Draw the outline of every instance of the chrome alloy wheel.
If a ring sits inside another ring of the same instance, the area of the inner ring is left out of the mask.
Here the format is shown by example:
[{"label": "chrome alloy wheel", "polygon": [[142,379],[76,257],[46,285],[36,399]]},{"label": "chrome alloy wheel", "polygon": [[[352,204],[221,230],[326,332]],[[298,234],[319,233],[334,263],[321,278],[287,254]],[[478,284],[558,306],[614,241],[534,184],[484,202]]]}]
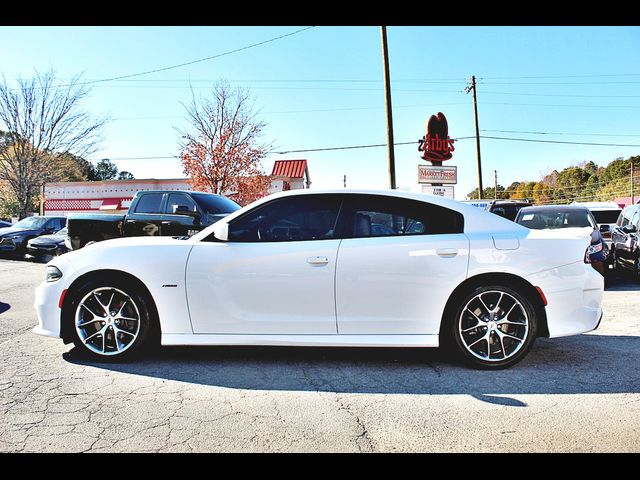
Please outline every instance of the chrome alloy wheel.
[{"label": "chrome alloy wheel", "polygon": [[463,345],[470,354],[483,361],[494,362],[503,361],[512,357],[518,353],[525,344],[529,331],[529,320],[524,306],[513,296],[508,293],[497,290],[489,290],[474,296],[465,306],[458,320],[458,333]]},{"label": "chrome alloy wheel", "polygon": [[77,306],[75,316],[75,327],[78,337],[89,350],[98,355],[111,356],[120,354],[133,345],[140,331],[140,313],[138,307],[131,297],[121,290],[111,287],[100,287],[92,290],[84,296]]}]

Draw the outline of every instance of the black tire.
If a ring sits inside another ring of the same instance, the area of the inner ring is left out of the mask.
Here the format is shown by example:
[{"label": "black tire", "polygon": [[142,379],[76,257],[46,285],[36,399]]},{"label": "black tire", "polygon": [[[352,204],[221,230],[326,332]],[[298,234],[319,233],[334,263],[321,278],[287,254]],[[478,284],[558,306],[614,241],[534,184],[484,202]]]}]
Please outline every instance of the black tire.
[{"label": "black tire", "polygon": [[530,299],[518,290],[498,284],[477,287],[465,294],[459,296],[446,325],[444,343],[452,348],[458,359],[475,368],[488,369],[503,369],[513,366],[525,357],[535,341],[538,323],[536,311]]},{"label": "black tire", "polygon": [[[152,301],[142,289],[129,280],[117,277],[109,277],[90,280],[80,286],[73,294],[70,307],[65,309],[67,326],[74,344],[81,356],[95,361],[106,362],[117,362],[133,358],[149,347],[154,334],[156,322]],[[108,301],[111,312],[110,316],[104,308]],[[103,329],[105,336],[99,333]],[[84,329],[80,324],[86,325]],[[83,303],[89,307],[83,307]]]}]

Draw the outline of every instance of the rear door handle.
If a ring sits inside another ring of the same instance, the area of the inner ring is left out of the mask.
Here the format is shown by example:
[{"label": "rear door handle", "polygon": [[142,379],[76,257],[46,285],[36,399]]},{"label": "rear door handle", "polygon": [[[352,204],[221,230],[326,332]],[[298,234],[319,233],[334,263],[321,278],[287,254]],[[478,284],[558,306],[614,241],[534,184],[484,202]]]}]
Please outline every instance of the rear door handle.
[{"label": "rear door handle", "polygon": [[315,256],[313,257],[308,257],[307,259],[307,263],[311,265],[324,265],[328,264],[328,258],[323,256]]},{"label": "rear door handle", "polygon": [[436,250],[437,255],[438,255],[442,257],[455,257],[458,253],[458,249],[452,248],[442,248]]}]

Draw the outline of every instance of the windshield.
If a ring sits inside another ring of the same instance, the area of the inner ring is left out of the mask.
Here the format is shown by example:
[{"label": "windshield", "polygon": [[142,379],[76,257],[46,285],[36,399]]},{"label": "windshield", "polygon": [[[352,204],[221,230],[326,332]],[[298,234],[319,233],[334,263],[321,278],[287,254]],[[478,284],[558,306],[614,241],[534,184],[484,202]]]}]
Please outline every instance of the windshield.
[{"label": "windshield", "polygon": [[36,229],[40,228],[45,224],[48,219],[43,217],[28,217],[14,224],[13,227],[17,228],[26,229]]},{"label": "windshield", "polygon": [[612,224],[616,223],[621,211],[622,210],[592,210],[592,213],[595,219],[598,224]]},{"label": "windshield", "polygon": [[199,193],[192,193],[193,197],[201,208],[207,213],[214,214],[226,214],[231,213],[241,208],[237,203],[225,197],[216,195]]},{"label": "windshield", "polygon": [[594,228],[588,211],[544,210],[546,211],[521,211],[516,222],[531,229],[547,229],[591,227]]}]

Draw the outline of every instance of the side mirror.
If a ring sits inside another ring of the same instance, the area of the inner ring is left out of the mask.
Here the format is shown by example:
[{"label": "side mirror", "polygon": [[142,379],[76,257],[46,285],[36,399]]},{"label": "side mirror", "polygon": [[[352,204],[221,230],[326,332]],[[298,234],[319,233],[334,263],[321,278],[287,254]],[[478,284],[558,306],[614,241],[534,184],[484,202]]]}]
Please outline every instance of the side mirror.
[{"label": "side mirror", "polygon": [[623,232],[628,234],[635,233],[638,231],[636,226],[632,224],[628,224],[622,227]]},{"label": "side mirror", "polygon": [[217,221],[213,226],[213,233],[216,239],[223,241],[228,241],[228,236],[229,226],[227,222],[223,221]]},{"label": "side mirror", "polygon": [[200,218],[200,214],[196,211],[190,210],[189,207],[182,205],[173,205],[172,210],[172,214],[178,215],[182,215],[191,216],[195,218]]}]

